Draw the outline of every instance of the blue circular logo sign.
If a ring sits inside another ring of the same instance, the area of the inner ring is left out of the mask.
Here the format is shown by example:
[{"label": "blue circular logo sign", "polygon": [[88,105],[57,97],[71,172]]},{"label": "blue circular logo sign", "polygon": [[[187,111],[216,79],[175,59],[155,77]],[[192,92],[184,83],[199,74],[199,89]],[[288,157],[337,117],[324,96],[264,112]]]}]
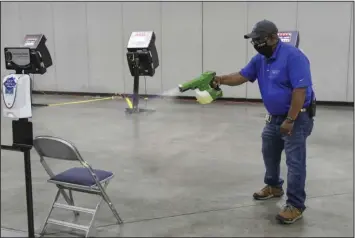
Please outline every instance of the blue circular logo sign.
[{"label": "blue circular logo sign", "polygon": [[4,82],[5,90],[5,94],[13,94],[13,90],[14,91],[13,89],[17,86],[16,85],[15,77],[10,77]]}]

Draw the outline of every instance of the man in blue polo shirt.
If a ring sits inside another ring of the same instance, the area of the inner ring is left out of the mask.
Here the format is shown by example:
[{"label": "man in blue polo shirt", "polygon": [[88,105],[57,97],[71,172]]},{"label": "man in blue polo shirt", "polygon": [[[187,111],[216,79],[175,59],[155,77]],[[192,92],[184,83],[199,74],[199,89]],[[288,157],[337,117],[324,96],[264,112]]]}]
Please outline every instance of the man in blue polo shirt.
[{"label": "man in blue polo shirt", "polygon": [[257,80],[264,105],[268,113],[265,126],[262,133],[262,153],[266,171],[264,179],[265,187],[253,195],[254,199],[263,200],[283,196],[284,192],[282,186],[284,181],[280,176],[280,169],[281,153],[285,149],[288,170],[287,179],[287,201],[285,206],[276,217],[280,222],[290,224],[301,218],[305,208],[306,152],[306,140],[313,130],[314,102],[314,94],[312,88],[312,81],[309,61],[302,51],[291,45],[281,42],[277,35],[278,30],[275,24],[266,20],[257,23],[250,34],[245,35],[244,39],[250,39],[257,53],[240,72],[216,77],[214,81],[215,85],[223,85],[236,86],[248,82],[253,82]]}]

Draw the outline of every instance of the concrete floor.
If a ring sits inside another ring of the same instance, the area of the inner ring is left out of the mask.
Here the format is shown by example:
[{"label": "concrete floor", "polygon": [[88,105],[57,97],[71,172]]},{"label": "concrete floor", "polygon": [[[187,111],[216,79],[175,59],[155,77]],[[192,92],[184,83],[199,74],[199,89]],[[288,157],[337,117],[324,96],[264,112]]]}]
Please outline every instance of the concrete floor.
[{"label": "concrete floor", "polygon": [[[319,107],[314,131],[308,142],[308,152],[307,209],[302,220],[290,226],[279,225],[274,218],[285,199],[261,202],[253,201],[252,193],[263,187],[263,167],[260,135],[264,122],[264,109],[261,105],[216,103],[204,106],[189,102],[179,103],[172,101],[150,100],[147,105],[158,110],[153,115],[128,116],[124,114],[125,102],[121,100],[107,100],[98,102],[41,108],[35,108],[33,118],[35,135],[53,135],[72,141],[84,157],[94,167],[113,171],[116,175],[108,188],[108,193],[126,224],[118,228],[107,206],[102,206],[96,220],[95,236],[221,236],[314,237],[353,237],[353,108],[333,108]],[[27,228],[23,158],[21,154],[1,150],[1,227],[25,232]],[[48,212],[56,191],[54,186],[46,183],[47,175],[39,162],[39,158],[33,149],[32,154],[32,166],[35,220],[35,227],[38,232]],[[10,119],[1,119],[1,144],[10,144],[12,140]],[[55,96],[35,96],[36,102],[56,103],[83,99]],[[74,194],[78,205],[93,207],[96,198]],[[48,236],[66,236],[71,235],[51,225],[48,230]],[[68,221],[72,216],[71,212],[55,213],[55,218]],[[50,165],[57,171],[67,167],[61,161],[51,161]],[[284,158],[281,170],[285,178],[286,168]],[[88,222],[87,218],[82,217],[80,223]]]},{"label": "concrete floor", "polygon": [[25,232],[16,230],[8,229],[1,228],[1,237],[26,237],[28,234]]}]

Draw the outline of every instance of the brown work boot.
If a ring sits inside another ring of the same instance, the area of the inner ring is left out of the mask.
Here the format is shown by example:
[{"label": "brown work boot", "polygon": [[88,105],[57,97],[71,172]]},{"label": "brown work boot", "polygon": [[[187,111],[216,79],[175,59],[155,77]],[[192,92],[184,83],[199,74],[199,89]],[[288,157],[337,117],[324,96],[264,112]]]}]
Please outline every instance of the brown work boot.
[{"label": "brown work boot", "polygon": [[254,199],[259,200],[265,200],[276,197],[282,197],[284,193],[283,189],[278,187],[274,187],[267,185],[265,187],[258,192],[254,193],[253,195]]},{"label": "brown work boot", "polygon": [[291,224],[300,219],[301,217],[302,219],[304,209],[302,210],[294,207],[294,206],[287,204],[279,213],[276,217],[277,220],[284,224]]}]

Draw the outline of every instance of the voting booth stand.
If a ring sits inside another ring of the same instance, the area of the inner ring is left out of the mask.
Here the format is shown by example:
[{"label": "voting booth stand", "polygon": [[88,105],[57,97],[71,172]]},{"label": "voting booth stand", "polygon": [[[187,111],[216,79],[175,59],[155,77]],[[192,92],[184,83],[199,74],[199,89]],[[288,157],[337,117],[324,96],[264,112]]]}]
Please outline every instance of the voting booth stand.
[{"label": "voting booth stand", "polygon": [[[23,42],[22,46],[18,47],[5,47],[5,59],[6,69],[10,70],[14,70],[18,74],[23,74],[27,75],[31,78],[29,74],[37,74],[42,75],[47,72],[47,68],[52,65],[52,59],[48,49],[45,44],[47,40],[43,34],[39,34],[35,35],[26,35]],[[48,106],[48,104],[43,104],[35,103],[31,102],[32,106],[35,107],[39,107]],[[29,55],[29,59],[25,62],[25,55]],[[33,87],[33,79],[31,79],[31,91]],[[31,94],[31,100],[32,102],[32,92]],[[24,55],[21,58],[20,54]],[[32,62],[28,62],[29,60]]]},{"label": "voting booth stand", "polygon": [[6,69],[15,71],[15,74],[10,74],[4,77],[2,84],[3,116],[12,119],[12,131],[13,141],[12,145],[1,145],[1,149],[20,152],[24,154],[26,193],[28,228],[28,237],[35,237],[34,232],[33,209],[31,165],[30,151],[33,145],[33,125],[29,120],[32,116],[32,102],[31,97],[32,93],[31,80],[29,74],[42,74],[46,73],[46,69],[52,65],[52,60],[48,50],[45,44],[46,40],[45,36],[41,34],[35,35],[26,35],[23,46],[19,47],[7,47],[4,49]]},{"label": "voting booth stand", "polygon": [[144,112],[155,112],[155,109],[140,108],[138,107],[139,101],[139,80],[140,76],[146,76],[153,77],[155,74],[155,69],[159,66],[159,62],[158,55],[155,44],[156,37],[154,31],[144,31],[142,32],[132,32],[128,43],[126,56],[127,56],[128,65],[130,72],[133,77],[133,104],[132,108],[126,108],[126,113],[130,114]]}]

